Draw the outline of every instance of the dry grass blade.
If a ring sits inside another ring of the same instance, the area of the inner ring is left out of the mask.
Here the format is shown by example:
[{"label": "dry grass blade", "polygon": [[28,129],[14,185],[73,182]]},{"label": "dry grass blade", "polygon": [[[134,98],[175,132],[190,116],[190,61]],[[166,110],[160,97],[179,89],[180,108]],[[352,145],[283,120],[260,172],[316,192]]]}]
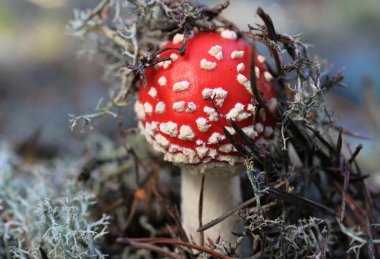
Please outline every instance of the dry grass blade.
[{"label": "dry grass blade", "polygon": [[355,149],[353,153],[352,152],[351,157],[348,161],[349,165],[350,163],[351,165],[356,158],[363,147],[362,143],[361,145],[360,143]]},{"label": "dry grass blade", "polygon": [[248,146],[251,150],[257,161],[260,165],[263,159],[263,155],[257,147],[253,140],[239,127],[235,121],[231,120],[230,119],[230,123],[233,128],[237,133],[244,141]]},{"label": "dry grass blade", "polygon": [[341,160],[340,159],[341,152],[342,148],[342,142],[343,144],[342,137],[342,129],[339,129],[339,131],[336,147],[336,153],[337,161]]},{"label": "dry grass blade", "polygon": [[334,129],[338,131],[341,130],[343,131],[341,132],[345,135],[359,139],[368,140],[372,139],[371,138],[361,135],[355,132],[351,131],[347,129],[345,129],[340,126],[334,124],[330,124],[329,126]]},{"label": "dry grass blade", "polygon": [[[209,222],[197,229],[198,232],[204,231],[218,224],[227,218],[235,213],[236,213],[242,209],[243,209],[253,204],[257,201],[257,197],[252,197],[234,208],[228,211],[227,211],[217,218]],[[279,188],[286,184],[287,181],[282,181],[273,188]],[[266,193],[261,192],[263,193],[260,193],[260,196],[262,196]]]},{"label": "dry grass blade", "polygon": [[227,138],[233,146],[237,149],[239,153],[245,156],[247,156],[249,154],[247,150],[237,141],[227,129],[223,126],[222,127],[223,131]]},{"label": "dry grass blade", "polygon": [[127,245],[131,243],[129,242],[140,243],[161,244],[167,244],[171,245],[184,246],[191,249],[195,249],[196,250],[207,254],[215,258],[222,259],[232,259],[231,257],[227,256],[226,256],[218,252],[206,247],[191,243],[182,241],[176,239],[162,238],[129,238],[131,239],[125,238],[119,238],[118,237],[117,242]]},{"label": "dry grass blade", "polygon": [[236,207],[226,212],[217,218],[213,220],[198,228],[197,231],[200,232],[204,231],[218,224],[226,219],[230,216],[236,213],[240,210],[256,202],[256,197],[253,197],[242,203]]},{"label": "dry grass blade", "polygon": [[341,206],[341,210],[340,221],[343,222],[345,214],[346,206],[346,194],[348,190],[350,175],[350,170],[348,170],[347,166],[342,160],[341,163],[341,167],[343,171],[344,175],[344,182],[343,189]]},{"label": "dry grass blade", "polygon": [[318,140],[329,150],[331,154],[334,154],[335,152],[334,147],[328,142],[323,137],[318,130],[317,130],[310,126],[306,125],[305,126],[306,128],[313,132],[313,133]]},{"label": "dry grass blade", "polygon": [[261,19],[262,19],[265,24],[268,31],[268,37],[272,40],[276,42],[277,42],[276,32],[274,26],[273,22],[270,16],[260,7],[257,9],[257,13]]},{"label": "dry grass blade", "polygon": [[373,236],[371,224],[369,219],[367,215],[366,217],[367,227],[367,244],[369,257],[372,259],[379,258],[378,255],[376,257],[375,255],[377,251],[376,251],[374,247]]},{"label": "dry grass blade", "polygon": [[[344,198],[346,203],[352,212],[356,217],[356,220],[353,222],[358,221],[362,228],[366,230],[367,226],[366,219],[365,221],[366,212],[349,193],[346,193]],[[340,184],[335,181],[333,181],[334,188],[340,193],[343,193],[343,188]]]},{"label": "dry grass blade", "polygon": [[277,197],[281,198],[285,200],[292,201],[296,203],[300,203],[310,207],[315,208],[321,209],[327,213],[336,216],[336,211],[324,205],[306,198],[293,194],[289,193],[285,193],[280,191],[273,188],[269,188],[269,193]]}]

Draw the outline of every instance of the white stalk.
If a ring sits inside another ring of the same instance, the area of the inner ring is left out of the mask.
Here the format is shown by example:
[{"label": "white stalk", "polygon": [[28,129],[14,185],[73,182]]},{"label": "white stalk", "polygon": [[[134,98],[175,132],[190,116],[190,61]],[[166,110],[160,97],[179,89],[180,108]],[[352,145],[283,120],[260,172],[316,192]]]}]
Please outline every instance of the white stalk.
[{"label": "white stalk", "polygon": [[[210,169],[206,170],[205,177],[203,203],[202,225],[218,217],[227,211],[237,206],[241,201],[241,191],[239,177],[237,173],[227,172],[220,168],[215,168],[211,174]],[[182,200],[181,204],[182,218],[182,224],[188,236],[193,238],[195,242],[200,243],[200,233],[196,231],[199,226],[199,201],[201,186],[202,175],[196,167],[183,167],[181,178],[181,194]],[[234,214],[229,217],[220,223],[205,231],[204,232],[204,239],[206,243],[208,237],[215,241],[220,235],[222,240],[233,243],[237,238],[230,232],[238,231],[241,226],[241,220],[238,215]],[[218,174],[218,171],[225,171]]]}]

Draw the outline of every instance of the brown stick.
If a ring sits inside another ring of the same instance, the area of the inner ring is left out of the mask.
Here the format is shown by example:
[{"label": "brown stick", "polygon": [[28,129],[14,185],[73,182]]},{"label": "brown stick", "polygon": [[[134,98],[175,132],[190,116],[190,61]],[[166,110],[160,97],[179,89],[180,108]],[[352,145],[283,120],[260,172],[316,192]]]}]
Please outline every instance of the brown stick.
[{"label": "brown stick", "polygon": [[231,257],[227,256],[224,255],[220,253],[209,248],[205,247],[199,245],[186,242],[179,240],[167,238],[130,238],[132,239],[124,238],[119,238],[118,237],[117,242],[128,245],[131,242],[159,244],[167,244],[183,246],[203,252],[216,258],[223,259],[232,259]]},{"label": "brown stick", "polygon": [[349,181],[350,175],[350,170],[348,169],[346,163],[345,165],[343,161],[341,161],[341,167],[344,173],[344,182],[342,194],[341,210],[340,221],[343,222],[345,216],[346,200],[346,194],[348,190]]}]

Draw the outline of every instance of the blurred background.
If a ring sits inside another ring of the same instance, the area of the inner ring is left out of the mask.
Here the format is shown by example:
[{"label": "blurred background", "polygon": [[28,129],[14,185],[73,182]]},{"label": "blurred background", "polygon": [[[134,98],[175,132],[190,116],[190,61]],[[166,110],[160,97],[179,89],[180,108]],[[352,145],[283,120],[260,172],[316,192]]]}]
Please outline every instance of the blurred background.
[{"label": "blurred background", "polygon": [[[78,58],[81,41],[66,34],[65,26],[73,16],[73,9],[96,6],[97,0],[2,0],[0,11],[0,139],[4,139],[16,145],[22,145],[28,139],[38,139],[39,146],[47,157],[58,153],[70,151],[86,136],[77,132],[70,132],[68,121],[68,114],[79,114],[92,113],[101,97],[107,97],[107,82],[102,80],[101,60],[88,61]],[[302,33],[303,40],[314,44],[313,52],[323,59],[327,59],[330,65],[331,72],[343,71],[347,88],[337,88],[327,96],[330,105],[335,109],[339,125],[368,138],[369,140],[350,138],[353,147],[358,143],[364,144],[365,148],[360,158],[368,173],[380,172],[380,166],[377,160],[380,155],[380,47],[380,0],[374,0],[255,0],[239,1],[231,0],[231,6],[225,12],[226,17],[234,21],[243,29],[247,29],[247,23],[252,24],[259,21],[255,13],[256,8],[260,5],[270,14],[278,31],[292,35]],[[116,139],[117,122],[109,117],[98,121],[91,134],[98,132]],[[200,1],[213,6],[223,1]],[[126,118],[126,122],[133,123],[133,119]]]}]

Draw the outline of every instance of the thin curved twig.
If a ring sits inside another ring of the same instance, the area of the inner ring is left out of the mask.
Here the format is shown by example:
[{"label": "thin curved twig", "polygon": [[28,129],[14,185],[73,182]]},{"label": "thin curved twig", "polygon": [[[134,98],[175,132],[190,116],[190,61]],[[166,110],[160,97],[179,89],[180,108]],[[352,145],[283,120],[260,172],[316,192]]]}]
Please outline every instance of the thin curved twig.
[{"label": "thin curved twig", "polygon": [[117,239],[117,242],[123,244],[128,245],[132,243],[136,243],[163,244],[168,244],[175,245],[184,246],[191,249],[194,249],[207,254],[216,258],[223,259],[233,259],[230,257],[222,254],[209,248],[195,244],[190,243],[179,240],[167,238],[125,238],[121,237]]}]

